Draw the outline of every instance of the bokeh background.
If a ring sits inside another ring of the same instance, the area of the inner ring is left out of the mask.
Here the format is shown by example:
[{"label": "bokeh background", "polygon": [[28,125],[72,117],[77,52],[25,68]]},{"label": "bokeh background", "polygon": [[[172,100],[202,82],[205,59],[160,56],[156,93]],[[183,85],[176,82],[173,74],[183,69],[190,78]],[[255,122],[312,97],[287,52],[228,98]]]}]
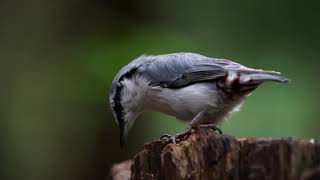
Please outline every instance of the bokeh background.
[{"label": "bokeh background", "polygon": [[109,177],[109,169],[112,164],[129,158],[139,151],[144,143],[157,138],[164,133],[176,133],[184,129],[186,125],[162,114],[156,113],[147,113],[138,119],[129,135],[128,143],[125,149],[119,149],[118,129],[108,108],[107,98],[112,79],[121,67],[142,54],[160,54],[178,52],[194,52],[213,57],[226,58],[253,67],[280,71],[292,80],[289,85],[268,83],[257,89],[244,105],[241,112],[234,114],[222,127],[224,133],[240,137],[283,137],[320,138],[319,99],[320,16],[319,1],[272,0],[264,1],[253,1],[210,0],[200,1],[172,0],[153,1],[145,0],[128,1],[122,0],[80,0],[76,1],[56,0],[23,1],[15,0],[0,0],[0,7],[0,92],[0,137],[1,179],[16,180],[49,180],[53,179],[66,180],[101,180]]}]

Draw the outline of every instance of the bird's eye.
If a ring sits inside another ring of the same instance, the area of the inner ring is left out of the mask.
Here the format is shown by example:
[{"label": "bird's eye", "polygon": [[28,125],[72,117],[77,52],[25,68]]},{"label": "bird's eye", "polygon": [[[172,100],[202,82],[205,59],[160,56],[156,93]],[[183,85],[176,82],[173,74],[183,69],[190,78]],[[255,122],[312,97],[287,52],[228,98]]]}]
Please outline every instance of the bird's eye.
[{"label": "bird's eye", "polygon": [[115,104],[114,101],[111,101],[110,104],[111,107],[113,108]]}]

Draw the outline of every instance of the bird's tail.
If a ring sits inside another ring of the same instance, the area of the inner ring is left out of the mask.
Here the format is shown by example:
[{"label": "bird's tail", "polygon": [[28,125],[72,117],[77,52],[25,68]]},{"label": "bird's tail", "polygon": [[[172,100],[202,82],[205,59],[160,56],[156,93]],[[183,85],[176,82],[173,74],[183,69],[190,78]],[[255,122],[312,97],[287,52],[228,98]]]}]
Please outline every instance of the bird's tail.
[{"label": "bird's tail", "polygon": [[256,70],[248,70],[250,71],[246,71],[240,72],[239,83],[244,85],[247,84],[260,84],[267,81],[272,81],[284,83],[288,83],[289,81],[289,79],[288,79],[282,75],[281,74],[281,73],[274,71]]},{"label": "bird's tail", "polygon": [[252,91],[256,88],[261,84],[268,81],[273,81],[278,82],[285,83],[289,82],[289,80],[278,72],[272,71],[257,70],[251,69],[245,69],[247,70],[242,70],[234,72],[228,72],[224,79],[223,77],[219,82],[219,87],[228,92],[237,93],[235,92],[242,93],[248,93]]}]

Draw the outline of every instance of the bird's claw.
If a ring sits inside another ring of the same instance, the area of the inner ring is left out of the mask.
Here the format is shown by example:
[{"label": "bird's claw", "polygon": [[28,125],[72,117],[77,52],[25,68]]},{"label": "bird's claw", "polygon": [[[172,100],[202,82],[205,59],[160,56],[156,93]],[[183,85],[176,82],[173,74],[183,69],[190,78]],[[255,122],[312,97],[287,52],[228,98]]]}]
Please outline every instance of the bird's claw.
[{"label": "bird's claw", "polygon": [[199,128],[206,128],[210,129],[214,131],[216,131],[220,134],[223,134],[220,128],[219,128],[214,124],[205,124],[203,125],[196,126],[190,125],[186,130],[181,133],[179,133],[175,135],[165,134],[160,137],[160,139],[166,141],[170,143],[171,141],[174,144],[183,140],[187,137],[192,133],[192,130],[195,130]]},{"label": "bird's claw", "polygon": [[167,142],[172,141],[172,143],[176,144],[176,135],[164,134],[159,138],[162,140],[167,141],[169,141]]},{"label": "bird's claw", "polygon": [[177,139],[177,135],[173,135],[165,134],[161,136],[160,139],[164,141],[169,143],[172,142],[174,144],[176,144],[178,137]]},{"label": "bird's claw", "polygon": [[173,135],[165,134],[160,137],[161,140],[172,142],[174,144],[183,140],[187,137],[185,136],[189,136],[191,134],[192,130],[192,128],[190,127],[188,128],[183,132],[175,135]]},{"label": "bird's claw", "polygon": [[214,127],[213,125],[212,130],[219,132],[218,133],[222,135],[223,133],[221,129],[215,126]]},{"label": "bird's claw", "polygon": [[217,124],[205,124],[203,125],[199,125],[200,128],[208,128],[214,131],[216,131],[220,134],[223,134],[222,130],[215,125]]},{"label": "bird's claw", "polygon": [[168,134],[164,134],[159,138],[162,140],[166,140],[171,139],[172,135]]}]

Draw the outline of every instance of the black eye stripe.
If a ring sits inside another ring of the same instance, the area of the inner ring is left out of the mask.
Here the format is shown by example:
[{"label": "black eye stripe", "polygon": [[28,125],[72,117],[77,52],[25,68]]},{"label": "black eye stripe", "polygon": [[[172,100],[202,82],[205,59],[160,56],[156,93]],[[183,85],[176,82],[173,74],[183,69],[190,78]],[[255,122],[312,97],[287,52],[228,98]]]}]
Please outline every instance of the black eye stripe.
[{"label": "black eye stripe", "polygon": [[117,120],[119,124],[119,126],[120,128],[124,126],[123,113],[123,108],[121,102],[121,93],[122,89],[119,85],[118,87],[117,85],[114,98],[114,104],[113,108],[116,115]]},{"label": "black eye stripe", "polygon": [[129,71],[120,77],[117,83],[115,91],[115,95],[113,101],[113,107],[112,107],[114,111],[119,125],[120,131],[123,131],[124,127],[124,116],[123,107],[121,103],[121,93],[123,88],[123,84],[122,83],[125,78],[129,79],[130,78],[134,75],[137,70],[137,68],[135,68],[130,71]]}]

